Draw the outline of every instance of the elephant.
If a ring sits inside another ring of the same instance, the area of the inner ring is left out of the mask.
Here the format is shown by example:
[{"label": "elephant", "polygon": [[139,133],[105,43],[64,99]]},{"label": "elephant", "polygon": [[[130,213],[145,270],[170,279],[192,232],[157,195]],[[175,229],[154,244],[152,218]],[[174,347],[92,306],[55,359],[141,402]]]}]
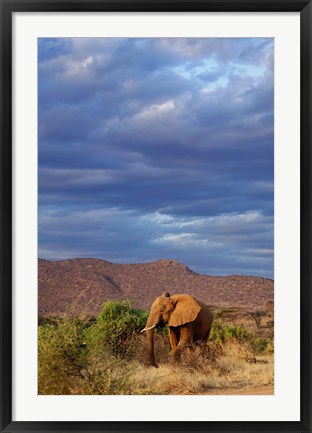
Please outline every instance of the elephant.
[{"label": "elephant", "polygon": [[154,352],[154,328],[163,326],[168,323],[169,338],[172,350],[172,363],[175,364],[180,358],[182,350],[186,347],[191,345],[197,341],[202,341],[207,342],[214,318],[214,315],[207,305],[197,300],[192,296],[188,294],[178,294],[170,296],[171,295],[167,292],[157,298],[152,305],[145,327],[141,332],[147,332],[148,356],[148,361],[149,365],[156,367]]}]

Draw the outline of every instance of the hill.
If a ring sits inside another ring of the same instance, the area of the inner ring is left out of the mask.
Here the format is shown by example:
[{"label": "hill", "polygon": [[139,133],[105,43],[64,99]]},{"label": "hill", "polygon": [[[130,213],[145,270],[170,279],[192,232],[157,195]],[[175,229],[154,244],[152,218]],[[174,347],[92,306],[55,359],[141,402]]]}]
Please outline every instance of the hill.
[{"label": "hill", "polygon": [[273,308],[274,281],[270,279],[258,277],[237,275],[223,276],[212,276],[197,274],[183,264],[173,260],[161,260],[150,263],[138,264],[116,264],[100,259],[85,258],[87,259],[73,259],[61,261],[50,261],[39,259],[38,268],[38,300],[40,316],[56,316],[71,315],[83,317],[97,315],[106,300],[112,300],[131,299],[135,307],[148,309],[155,298],[167,290],[171,294],[180,293],[189,293],[208,304],[218,308],[236,307],[253,310]]}]

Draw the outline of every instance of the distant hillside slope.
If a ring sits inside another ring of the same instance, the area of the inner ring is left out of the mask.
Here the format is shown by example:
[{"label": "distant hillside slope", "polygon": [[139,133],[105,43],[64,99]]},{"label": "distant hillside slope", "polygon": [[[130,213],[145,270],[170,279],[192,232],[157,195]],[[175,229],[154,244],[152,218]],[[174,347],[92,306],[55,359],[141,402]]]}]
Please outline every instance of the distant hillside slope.
[{"label": "distant hillside slope", "polygon": [[186,266],[174,260],[161,260],[144,264],[115,264],[99,259],[74,259],[55,262],[39,259],[39,294],[39,316],[72,315],[81,317],[98,314],[105,300],[112,300],[131,299],[136,307],[148,309],[155,298],[167,290],[170,294],[181,293],[188,293],[205,302],[219,308],[230,307],[237,307],[253,309],[260,309],[267,304],[272,304],[273,300],[274,284],[273,280],[264,278],[238,275],[224,276],[215,276],[201,275],[192,271]]}]

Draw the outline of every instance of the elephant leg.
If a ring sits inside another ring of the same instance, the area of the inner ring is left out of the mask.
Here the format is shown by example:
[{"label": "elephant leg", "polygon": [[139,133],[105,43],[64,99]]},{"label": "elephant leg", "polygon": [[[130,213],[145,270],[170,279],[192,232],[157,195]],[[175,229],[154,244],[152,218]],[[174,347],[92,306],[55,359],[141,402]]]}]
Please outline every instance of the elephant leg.
[{"label": "elephant leg", "polygon": [[176,360],[176,352],[180,336],[180,332],[179,329],[174,329],[169,328],[169,334],[170,342],[172,350],[172,364],[175,364]]},{"label": "elephant leg", "polygon": [[193,337],[192,330],[191,326],[187,325],[180,328],[180,339],[176,349],[175,353],[173,353],[173,363],[174,363],[180,359],[181,355],[181,353],[186,346],[193,343]]},{"label": "elephant leg", "polygon": [[178,343],[178,336],[175,331],[170,328],[169,329],[169,335],[170,343],[172,351],[172,353],[175,353]]},{"label": "elephant leg", "polygon": [[203,340],[206,346],[208,345],[209,338],[210,334],[210,328],[204,337]]}]

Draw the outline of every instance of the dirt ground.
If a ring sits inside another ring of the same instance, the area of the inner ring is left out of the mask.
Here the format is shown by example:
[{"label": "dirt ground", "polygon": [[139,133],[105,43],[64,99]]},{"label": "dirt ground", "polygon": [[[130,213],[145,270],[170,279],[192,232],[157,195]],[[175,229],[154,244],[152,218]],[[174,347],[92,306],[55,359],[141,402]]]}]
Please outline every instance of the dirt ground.
[{"label": "dirt ground", "polygon": [[217,389],[212,389],[209,391],[202,393],[189,393],[186,395],[274,395],[274,385],[266,385],[264,386],[237,388]]}]

